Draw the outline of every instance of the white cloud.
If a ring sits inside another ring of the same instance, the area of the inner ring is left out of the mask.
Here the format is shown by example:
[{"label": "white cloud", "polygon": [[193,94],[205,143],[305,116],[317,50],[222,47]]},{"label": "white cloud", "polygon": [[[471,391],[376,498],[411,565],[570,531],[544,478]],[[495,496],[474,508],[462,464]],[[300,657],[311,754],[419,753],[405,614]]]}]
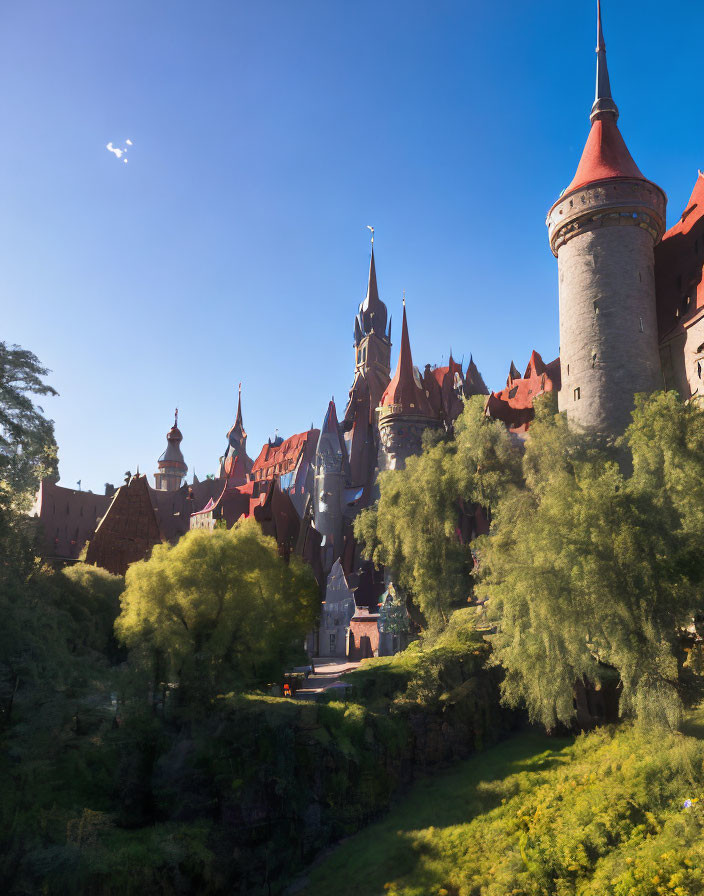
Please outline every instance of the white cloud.
[{"label": "white cloud", "polygon": [[133,141],[129,138],[125,141],[127,145],[123,148],[120,148],[113,145],[112,141],[107,144],[106,147],[107,150],[115,155],[117,159],[122,159],[123,163],[127,163],[127,158],[121,158],[128,152],[128,148],[133,146]]}]

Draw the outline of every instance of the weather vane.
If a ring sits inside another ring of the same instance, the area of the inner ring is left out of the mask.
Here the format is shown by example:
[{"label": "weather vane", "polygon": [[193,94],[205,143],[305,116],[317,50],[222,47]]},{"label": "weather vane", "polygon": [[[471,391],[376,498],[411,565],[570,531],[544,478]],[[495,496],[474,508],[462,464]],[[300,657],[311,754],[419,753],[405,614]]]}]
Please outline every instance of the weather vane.
[{"label": "weather vane", "polygon": [[175,416],[174,427],[177,427],[178,421],[178,408],[176,408],[175,411]]},{"label": "weather vane", "polygon": [[371,234],[371,243],[373,247],[374,239],[374,227],[370,225],[366,225],[367,229],[370,230]]}]

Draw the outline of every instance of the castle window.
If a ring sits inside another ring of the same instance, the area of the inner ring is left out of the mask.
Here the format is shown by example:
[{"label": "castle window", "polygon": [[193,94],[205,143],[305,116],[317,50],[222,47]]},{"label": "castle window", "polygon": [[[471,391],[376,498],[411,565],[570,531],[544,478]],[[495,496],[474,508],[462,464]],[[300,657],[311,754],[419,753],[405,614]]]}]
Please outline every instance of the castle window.
[{"label": "castle window", "polygon": [[575,401],[580,400],[581,395],[580,392],[580,388],[578,387],[574,389],[574,399]]},{"label": "castle window", "polygon": [[697,361],[697,372],[699,379],[702,379],[702,368],[701,361]]},{"label": "castle window", "polygon": [[567,374],[569,375],[570,370],[570,366],[568,363],[567,368]]},{"label": "castle window", "polygon": [[642,317],[639,318],[640,324],[640,332],[644,332],[644,328],[643,321]]},{"label": "castle window", "polygon": [[600,311],[599,304],[599,302],[595,300],[593,303],[593,306],[595,315],[598,315]]}]

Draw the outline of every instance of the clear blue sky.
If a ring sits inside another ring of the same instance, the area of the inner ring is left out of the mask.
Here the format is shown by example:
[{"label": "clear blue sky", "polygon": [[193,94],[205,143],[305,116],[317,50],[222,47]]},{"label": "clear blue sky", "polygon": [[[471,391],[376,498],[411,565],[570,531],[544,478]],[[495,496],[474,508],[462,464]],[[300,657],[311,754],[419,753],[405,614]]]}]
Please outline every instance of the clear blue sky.
[{"label": "clear blue sky", "polygon": [[[214,471],[235,413],[237,382],[243,381],[244,415],[252,457],[276,428],[285,436],[321,422],[330,394],[343,406],[353,378],[353,316],[365,292],[369,248],[366,224],[374,224],[380,293],[399,327],[401,290],[406,289],[414,361],[419,365],[472,353],[491,389],[502,386],[512,358],[523,369],[534,346],[550,361],[558,352],[557,269],[548,247],[544,214],[574,173],[587,135],[594,80],[595,0],[431,0],[219,0],[62,0],[4,0],[0,19],[0,338],[32,349],[49,368],[60,397],[43,405],[56,422],[62,484],[101,490],[105,481],[119,483],[125,469],[153,473],[178,404],[186,462],[201,476]],[[704,159],[704,125],[699,44],[704,18],[701,0],[604,0],[605,32],[613,92],[621,111],[621,130],[641,170],[669,193],[669,222],[679,216]],[[105,149],[108,140],[120,147],[133,140],[126,164]]]}]

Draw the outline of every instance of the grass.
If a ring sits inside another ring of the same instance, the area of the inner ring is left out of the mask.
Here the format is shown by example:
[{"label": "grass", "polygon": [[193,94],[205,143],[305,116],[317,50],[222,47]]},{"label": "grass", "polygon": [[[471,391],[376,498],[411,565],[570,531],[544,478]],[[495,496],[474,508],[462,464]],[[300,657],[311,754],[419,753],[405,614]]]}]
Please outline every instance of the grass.
[{"label": "grass", "polygon": [[[683,734],[646,732],[629,725],[599,731],[570,740],[556,740],[534,733],[522,733],[444,773],[422,781],[381,820],[343,843],[312,869],[302,896],[538,896],[691,896],[704,893],[704,783],[704,711],[691,714]],[[685,809],[686,799],[695,801]]]}]

